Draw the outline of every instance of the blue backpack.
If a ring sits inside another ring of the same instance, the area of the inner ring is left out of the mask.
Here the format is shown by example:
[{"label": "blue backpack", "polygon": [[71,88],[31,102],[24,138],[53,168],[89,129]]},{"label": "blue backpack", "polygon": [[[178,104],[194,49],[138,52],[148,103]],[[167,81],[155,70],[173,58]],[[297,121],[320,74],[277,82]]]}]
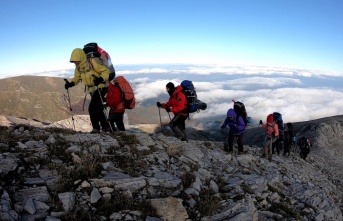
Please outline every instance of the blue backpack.
[{"label": "blue backpack", "polygon": [[199,100],[198,100],[196,91],[192,81],[187,80],[183,80],[180,85],[183,89],[183,93],[184,93],[187,99],[187,110],[185,110],[189,113],[199,112],[200,110],[204,110],[207,108],[207,104]]},{"label": "blue backpack", "polygon": [[284,126],[282,116],[280,113],[276,112],[273,113],[274,120],[278,125],[278,129],[280,130],[284,130]]}]

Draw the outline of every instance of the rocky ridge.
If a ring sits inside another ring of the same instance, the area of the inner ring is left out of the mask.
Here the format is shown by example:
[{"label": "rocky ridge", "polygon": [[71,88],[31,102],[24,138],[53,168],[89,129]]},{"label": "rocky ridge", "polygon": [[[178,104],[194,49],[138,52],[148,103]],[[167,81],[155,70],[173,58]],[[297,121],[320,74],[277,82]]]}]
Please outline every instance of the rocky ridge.
[{"label": "rocky ridge", "polygon": [[272,162],[262,158],[261,147],[244,145],[245,155],[230,154],[224,153],[222,142],[191,140],[187,143],[159,133],[148,134],[137,129],[133,129],[124,133],[104,134],[93,134],[57,128],[46,128],[21,125],[0,127],[0,220],[135,220],[228,220],[232,221],[245,220],[343,220],[342,209],[342,163],[340,159],[342,155],[342,146],[340,140],[343,134],[343,127],[336,120],[325,123],[309,124],[302,128],[307,136],[313,135],[314,147],[306,161],[300,158],[297,153],[292,153],[290,157],[274,156]]}]

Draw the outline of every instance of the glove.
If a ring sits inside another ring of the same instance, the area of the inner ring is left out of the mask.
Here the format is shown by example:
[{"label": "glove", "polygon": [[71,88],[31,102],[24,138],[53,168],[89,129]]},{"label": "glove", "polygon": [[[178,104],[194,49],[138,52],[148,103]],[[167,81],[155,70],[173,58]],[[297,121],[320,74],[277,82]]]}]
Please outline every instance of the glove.
[{"label": "glove", "polygon": [[224,126],[222,124],[221,129],[224,129],[226,127]]},{"label": "glove", "polygon": [[259,124],[263,124],[262,120],[260,120]]},{"label": "glove", "polygon": [[158,102],[156,103],[158,108],[162,108],[160,107],[162,106],[160,102]]},{"label": "glove", "polygon": [[97,78],[95,78],[94,81],[93,80],[95,86],[97,86],[101,83],[104,82],[104,79],[101,77]]},{"label": "glove", "polygon": [[170,112],[171,110],[167,105],[166,108],[165,108],[167,112]]},{"label": "glove", "polygon": [[238,130],[238,125],[236,125],[234,126],[235,130]]},{"label": "glove", "polygon": [[272,137],[275,138],[275,132],[272,132]]},{"label": "glove", "polygon": [[66,81],[65,85],[65,89],[68,90],[68,88],[75,86],[75,83],[74,82],[70,82]]}]

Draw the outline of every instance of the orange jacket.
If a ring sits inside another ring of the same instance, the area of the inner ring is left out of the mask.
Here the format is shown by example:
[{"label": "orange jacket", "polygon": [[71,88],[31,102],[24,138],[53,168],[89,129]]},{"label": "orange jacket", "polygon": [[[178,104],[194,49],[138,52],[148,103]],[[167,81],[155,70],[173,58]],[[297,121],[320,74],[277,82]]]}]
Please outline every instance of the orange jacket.
[{"label": "orange jacket", "polygon": [[181,86],[177,86],[175,89],[174,93],[171,95],[167,103],[162,103],[161,106],[162,108],[166,108],[167,105],[171,110],[171,111],[174,115],[187,116],[188,116],[187,107],[187,99],[185,95],[182,91],[182,87]]},{"label": "orange jacket", "polygon": [[262,124],[263,129],[264,128],[267,128],[267,134],[268,138],[272,137],[272,133],[274,132],[275,133],[275,137],[279,136],[279,132],[277,123],[273,122],[273,123]]}]

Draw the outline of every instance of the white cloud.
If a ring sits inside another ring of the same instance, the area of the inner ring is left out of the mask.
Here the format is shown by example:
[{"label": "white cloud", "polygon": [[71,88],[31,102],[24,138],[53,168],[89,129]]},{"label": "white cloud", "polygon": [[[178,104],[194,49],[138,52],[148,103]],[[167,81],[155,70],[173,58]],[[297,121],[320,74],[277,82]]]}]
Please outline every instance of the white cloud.
[{"label": "white cloud", "polygon": [[[226,82],[193,82],[197,89],[198,98],[204,102],[206,102],[208,106],[207,110],[192,115],[192,119],[205,119],[211,117],[225,118],[226,111],[233,106],[232,99],[235,99],[244,102],[249,115],[257,123],[261,118],[264,122],[266,117],[269,113],[278,112],[282,113],[285,122],[290,122],[305,121],[318,118],[342,114],[343,106],[342,99],[343,101],[343,91],[326,88],[302,88],[298,87],[294,88],[288,87],[273,89],[241,90],[227,89],[222,89],[223,85],[230,83],[243,84],[248,87],[256,84],[256,79],[260,82],[266,82],[271,81],[270,86],[282,86],[286,82],[301,86],[302,82],[297,79],[283,78],[270,81],[275,78],[268,78],[259,77],[257,78],[240,79]],[[154,82],[136,85],[135,91],[137,95],[137,101],[141,102],[147,99],[152,99],[159,96],[165,92],[165,84],[172,80],[159,80]]]}]

